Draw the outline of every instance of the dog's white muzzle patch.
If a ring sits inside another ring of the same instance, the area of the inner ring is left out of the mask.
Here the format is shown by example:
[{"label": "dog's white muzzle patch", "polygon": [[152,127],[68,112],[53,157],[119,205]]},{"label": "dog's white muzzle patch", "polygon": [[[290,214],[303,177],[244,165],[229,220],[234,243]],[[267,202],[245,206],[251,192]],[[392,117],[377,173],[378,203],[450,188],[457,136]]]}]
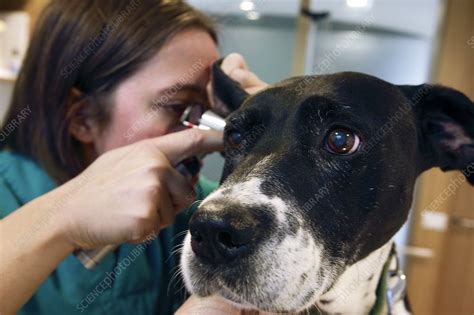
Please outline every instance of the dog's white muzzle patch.
[{"label": "dog's white muzzle patch", "polygon": [[[301,310],[315,304],[317,299],[328,286],[332,277],[331,272],[323,271],[327,269],[323,261],[323,243],[317,242],[298,212],[290,202],[285,202],[277,196],[266,196],[261,189],[262,180],[254,177],[244,182],[236,183],[229,186],[223,185],[203,201],[198,211],[219,211],[227,203],[237,203],[249,209],[265,208],[273,212],[269,215],[275,216],[276,228],[265,232],[270,234],[259,244],[237,271],[233,272],[224,266],[213,268],[202,263],[194,253],[191,246],[191,236],[188,231],[184,243],[181,261],[181,266],[186,286],[191,293],[202,295],[219,294],[241,304],[274,311]],[[226,274],[239,272],[239,281],[230,280],[226,278]],[[291,232],[288,223],[290,217],[298,226],[296,230]]]}]

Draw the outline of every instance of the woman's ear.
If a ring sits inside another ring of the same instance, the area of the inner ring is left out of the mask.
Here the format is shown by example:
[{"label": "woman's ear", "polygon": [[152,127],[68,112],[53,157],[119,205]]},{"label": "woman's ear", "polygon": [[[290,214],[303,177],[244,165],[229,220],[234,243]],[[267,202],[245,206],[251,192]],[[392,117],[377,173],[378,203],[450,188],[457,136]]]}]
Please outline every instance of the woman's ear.
[{"label": "woman's ear", "polygon": [[87,114],[87,109],[90,104],[86,98],[84,98],[84,94],[76,88],[72,88],[70,92],[68,98],[67,107],[66,120],[68,124],[68,130],[71,135],[78,141],[85,144],[92,144],[94,139],[93,135],[90,118]]}]

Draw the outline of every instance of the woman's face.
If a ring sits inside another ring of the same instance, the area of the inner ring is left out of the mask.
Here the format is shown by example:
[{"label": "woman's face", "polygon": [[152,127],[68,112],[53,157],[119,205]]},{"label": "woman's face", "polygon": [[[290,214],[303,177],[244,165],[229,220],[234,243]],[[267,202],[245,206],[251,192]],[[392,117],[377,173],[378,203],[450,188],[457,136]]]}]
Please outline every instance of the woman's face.
[{"label": "woman's face", "polygon": [[113,105],[110,122],[100,133],[97,128],[93,132],[94,147],[97,155],[118,147],[133,143],[143,139],[160,136],[185,129],[179,122],[180,117],[187,105],[203,106],[208,107],[208,99],[206,91],[206,86],[210,78],[210,66],[219,56],[216,45],[210,35],[204,31],[196,29],[190,29],[177,34],[150,60],[136,73],[121,83],[111,96]]}]

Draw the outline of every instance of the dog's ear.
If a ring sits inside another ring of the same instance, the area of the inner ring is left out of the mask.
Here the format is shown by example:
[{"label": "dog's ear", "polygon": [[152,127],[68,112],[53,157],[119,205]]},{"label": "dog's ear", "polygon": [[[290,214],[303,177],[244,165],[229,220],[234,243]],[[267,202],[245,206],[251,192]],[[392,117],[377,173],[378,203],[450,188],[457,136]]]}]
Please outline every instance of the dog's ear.
[{"label": "dog's ear", "polygon": [[461,170],[471,185],[474,185],[474,105],[472,101],[462,93],[453,89],[437,85],[425,85],[416,86],[401,86],[401,88],[412,103],[418,126],[420,147],[424,164],[424,169],[435,167],[440,167],[443,171],[452,170]]},{"label": "dog's ear", "polygon": [[224,117],[230,113],[238,109],[249,95],[240,85],[239,83],[233,80],[228,76],[224,72],[221,68],[221,66],[223,59],[220,59],[213,64],[212,69],[212,81],[214,110],[219,114]]}]

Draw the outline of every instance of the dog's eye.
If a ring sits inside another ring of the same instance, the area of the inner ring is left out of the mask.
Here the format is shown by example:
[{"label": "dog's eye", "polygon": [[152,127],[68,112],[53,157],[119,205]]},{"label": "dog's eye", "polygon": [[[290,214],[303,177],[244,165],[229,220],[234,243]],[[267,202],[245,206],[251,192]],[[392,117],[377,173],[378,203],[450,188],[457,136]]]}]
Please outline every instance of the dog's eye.
[{"label": "dog's eye", "polygon": [[343,155],[347,155],[352,153],[356,151],[360,144],[360,140],[358,136],[353,132],[347,129],[341,128],[336,128],[331,131],[328,135],[327,140],[327,146],[330,152],[337,154]]},{"label": "dog's eye", "polygon": [[241,133],[237,131],[231,131],[228,135],[228,141],[232,148],[236,149],[240,149],[242,145],[243,141],[243,138]]}]

